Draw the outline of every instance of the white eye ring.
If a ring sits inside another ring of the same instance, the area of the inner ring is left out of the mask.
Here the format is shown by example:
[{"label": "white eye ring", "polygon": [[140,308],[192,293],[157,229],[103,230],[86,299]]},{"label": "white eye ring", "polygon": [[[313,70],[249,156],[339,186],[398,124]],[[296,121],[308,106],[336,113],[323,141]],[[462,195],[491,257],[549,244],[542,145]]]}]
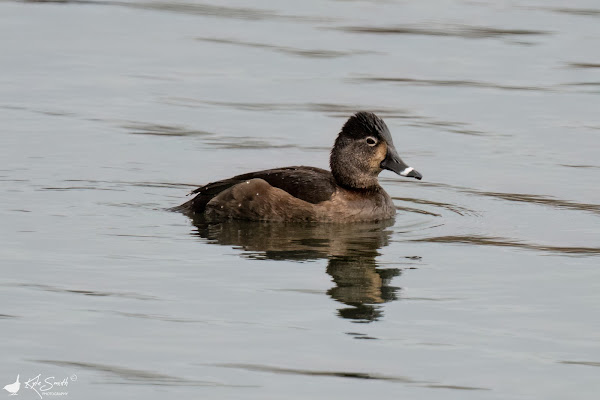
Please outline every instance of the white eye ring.
[{"label": "white eye ring", "polygon": [[366,139],[366,143],[370,146],[375,146],[377,144],[377,140],[373,137],[367,137]]}]

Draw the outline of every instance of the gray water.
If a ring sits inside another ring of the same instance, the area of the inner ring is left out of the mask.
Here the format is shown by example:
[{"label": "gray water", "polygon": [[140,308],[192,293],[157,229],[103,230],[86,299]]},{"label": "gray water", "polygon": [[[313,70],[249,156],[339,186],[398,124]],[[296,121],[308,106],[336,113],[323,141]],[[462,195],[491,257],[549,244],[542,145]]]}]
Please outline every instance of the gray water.
[{"label": "gray water", "polygon": [[[0,388],[21,378],[20,399],[43,398],[23,383],[37,376],[68,382],[48,390],[72,399],[144,398],[269,399],[395,398],[416,399],[597,399],[600,391],[600,52],[600,4],[595,1],[434,1],[177,2],[84,0],[47,2],[0,2],[0,355]],[[373,110],[386,120],[402,158],[425,176],[420,182],[383,172],[380,180],[399,208],[395,221],[377,224],[335,225],[288,225],[242,222],[210,225],[164,210],[188,200],[185,195],[196,186],[249,171],[288,165],[328,166],[328,150],[345,119],[357,110]]]}]

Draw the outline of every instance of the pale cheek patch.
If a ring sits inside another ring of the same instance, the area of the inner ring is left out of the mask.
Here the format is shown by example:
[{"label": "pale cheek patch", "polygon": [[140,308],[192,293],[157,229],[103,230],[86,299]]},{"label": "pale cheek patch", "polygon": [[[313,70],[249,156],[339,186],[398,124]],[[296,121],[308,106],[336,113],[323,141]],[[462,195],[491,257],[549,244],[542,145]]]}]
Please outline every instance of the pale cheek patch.
[{"label": "pale cheek patch", "polygon": [[379,163],[383,161],[385,158],[387,154],[387,145],[384,143],[382,143],[378,146],[377,151],[377,159]]},{"label": "pale cheek patch", "polygon": [[374,170],[381,170],[380,166],[381,162],[385,159],[387,152],[387,145],[383,142],[377,146],[375,154],[371,161],[371,165]]},{"label": "pale cheek patch", "polygon": [[405,176],[406,176],[415,169],[411,167],[408,167],[400,173],[400,175]]}]

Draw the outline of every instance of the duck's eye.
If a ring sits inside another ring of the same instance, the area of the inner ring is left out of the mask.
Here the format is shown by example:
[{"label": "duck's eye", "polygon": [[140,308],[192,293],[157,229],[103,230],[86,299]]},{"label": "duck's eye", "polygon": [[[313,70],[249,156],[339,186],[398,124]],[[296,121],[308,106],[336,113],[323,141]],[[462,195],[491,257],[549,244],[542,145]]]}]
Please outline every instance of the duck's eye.
[{"label": "duck's eye", "polygon": [[377,144],[377,140],[376,139],[372,137],[368,137],[367,139],[366,137],[366,142],[369,146],[373,146]]}]

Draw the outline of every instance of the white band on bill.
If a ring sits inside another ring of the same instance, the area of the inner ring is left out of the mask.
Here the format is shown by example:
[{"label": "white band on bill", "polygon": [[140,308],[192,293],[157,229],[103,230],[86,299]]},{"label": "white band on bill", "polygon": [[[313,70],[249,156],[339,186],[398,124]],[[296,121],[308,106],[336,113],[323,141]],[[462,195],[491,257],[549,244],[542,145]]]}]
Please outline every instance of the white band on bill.
[{"label": "white band on bill", "polygon": [[400,173],[400,175],[405,176],[406,176],[415,169],[411,167],[407,167],[405,170]]}]

